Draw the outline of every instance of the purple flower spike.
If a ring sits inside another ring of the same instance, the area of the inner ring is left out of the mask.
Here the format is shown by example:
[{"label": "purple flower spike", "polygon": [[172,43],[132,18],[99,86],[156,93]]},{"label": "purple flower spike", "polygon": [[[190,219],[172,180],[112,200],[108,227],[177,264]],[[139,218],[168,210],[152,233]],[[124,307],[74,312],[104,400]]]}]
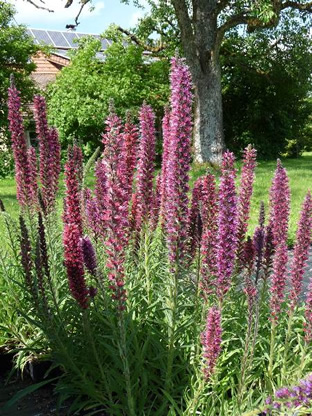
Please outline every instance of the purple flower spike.
[{"label": "purple flower spike", "polygon": [[166,222],[165,214],[166,212],[165,208],[166,206],[166,202],[167,196],[166,192],[167,188],[167,173],[170,154],[170,110],[168,106],[165,107],[165,112],[162,123],[163,141],[163,146],[162,159],[161,170],[160,199],[161,197],[160,210],[161,223],[163,227]]},{"label": "purple flower spike", "polygon": [[234,164],[235,158],[232,152],[225,152],[223,156],[222,167],[222,175],[220,180],[219,195],[218,239],[217,256],[217,294],[221,301],[231,286],[231,280],[230,280],[234,267],[235,255],[237,247],[237,199],[235,187],[235,171]]},{"label": "purple flower spike", "polygon": [[124,145],[124,138],[120,119],[112,111],[106,121],[107,127],[103,140],[105,147],[103,162],[103,167],[105,175],[106,186],[105,207],[105,224],[107,229],[105,245],[108,256],[107,267],[109,270],[110,289],[112,290],[112,299],[117,302],[118,310],[123,310],[125,306],[126,295],[124,278],[125,276],[124,270],[125,250],[128,242],[129,234],[129,222],[128,218],[129,214],[129,195],[127,181],[127,175],[125,154],[122,150]]},{"label": "purple flower spike", "polygon": [[143,224],[149,220],[153,199],[153,180],[154,172],[155,150],[156,139],[154,123],[155,121],[155,115],[151,106],[147,105],[144,103],[140,111],[139,120],[140,118],[140,138],[139,157],[137,171],[137,181],[136,192],[137,196],[136,229],[140,230]]},{"label": "purple flower spike", "polygon": [[34,98],[34,116],[36,124],[36,130],[39,142],[40,158],[40,166],[39,170],[40,174],[41,190],[42,198],[46,209],[49,213],[54,207],[56,199],[56,194],[58,187],[58,182],[60,171],[60,145],[56,129],[48,127],[45,98],[37,94]]},{"label": "purple flower spike", "polygon": [[171,100],[170,133],[169,158],[167,168],[166,191],[167,198],[165,218],[167,219],[166,224],[168,251],[169,249],[169,259],[173,270],[177,270],[180,264],[183,260],[187,243],[188,215],[188,189],[189,173],[191,157],[192,109],[191,76],[188,68],[185,64],[183,59],[174,57],[171,61],[171,71],[170,75],[171,89]]},{"label": "purple flower spike", "polygon": [[290,307],[292,311],[297,304],[301,292],[302,286],[303,277],[306,264],[308,257],[308,253],[311,242],[312,220],[312,200],[310,190],[306,196],[303,204],[298,225],[296,243],[294,249],[294,253],[290,276],[291,278],[291,289],[290,296],[291,303]]},{"label": "purple flower spike", "polygon": [[96,254],[93,246],[88,236],[86,236],[80,239],[83,254],[84,262],[86,268],[92,276],[96,277],[97,265]]},{"label": "purple flower spike", "polygon": [[285,293],[287,270],[287,262],[288,258],[287,253],[287,247],[286,242],[281,242],[277,247],[275,253],[273,264],[273,273],[271,279],[271,295],[270,304],[271,314],[273,321],[277,322],[281,311],[281,306],[284,299]]},{"label": "purple flower spike", "polygon": [[239,262],[241,266],[244,260],[241,258],[243,251],[243,245],[248,227],[248,224],[251,198],[253,190],[253,185],[255,176],[256,160],[256,151],[250,144],[244,151],[243,160],[243,164],[241,176],[241,181],[239,190],[238,203],[238,227],[237,232],[238,246],[237,250]]},{"label": "purple flower spike", "polygon": [[9,127],[11,134],[12,146],[15,165],[15,175],[17,190],[17,198],[19,203],[22,208],[28,207],[32,209],[33,208],[33,195],[36,194],[36,189],[31,188],[34,183],[33,172],[30,167],[31,162],[28,156],[26,138],[24,130],[21,106],[20,94],[14,84],[13,78],[11,78],[11,85],[8,91],[8,111]]},{"label": "purple flower spike", "polygon": [[215,179],[214,175],[210,174],[207,174],[203,182],[203,196],[202,194],[203,202],[202,212],[203,232],[201,246],[202,263],[201,274],[202,278],[201,283],[202,289],[205,295],[211,292],[214,278],[217,272],[217,245],[218,223],[218,202]]},{"label": "purple flower spike", "polygon": [[282,242],[286,242],[287,238],[288,230],[288,224],[290,209],[290,195],[289,182],[286,170],[282,165],[280,160],[278,158],[277,166],[270,191],[270,217],[269,224],[272,229],[274,240],[274,245],[276,246]]},{"label": "purple flower spike", "polygon": [[211,307],[208,312],[207,317],[205,331],[201,335],[201,342],[203,347],[204,369],[203,368],[205,378],[208,379],[211,377],[215,370],[216,363],[221,351],[221,339],[222,335],[221,320],[221,313],[219,309],[215,307]]}]

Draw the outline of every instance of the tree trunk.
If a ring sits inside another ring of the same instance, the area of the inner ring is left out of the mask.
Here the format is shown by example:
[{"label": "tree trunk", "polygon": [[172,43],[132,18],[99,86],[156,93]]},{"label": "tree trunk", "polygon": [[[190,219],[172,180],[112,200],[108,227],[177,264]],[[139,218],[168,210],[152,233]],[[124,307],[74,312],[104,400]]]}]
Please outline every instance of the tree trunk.
[{"label": "tree trunk", "polygon": [[225,147],[224,143],[223,126],[222,98],[221,91],[221,77],[219,59],[216,62],[211,59],[204,71],[193,71],[193,81],[195,89],[195,105],[194,128],[193,136],[195,152],[195,161],[200,163],[207,162],[220,165],[223,153]]}]

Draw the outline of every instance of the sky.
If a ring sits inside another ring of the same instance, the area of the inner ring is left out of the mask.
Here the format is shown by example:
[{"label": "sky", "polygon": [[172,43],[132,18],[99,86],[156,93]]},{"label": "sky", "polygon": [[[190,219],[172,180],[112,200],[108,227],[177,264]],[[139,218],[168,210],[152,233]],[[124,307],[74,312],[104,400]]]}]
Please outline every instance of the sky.
[{"label": "sky", "polygon": [[[89,5],[86,5],[80,16],[80,23],[77,28],[77,32],[99,34],[103,32],[112,22],[124,28],[128,28],[134,26],[138,19],[144,15],[144,11],[133,6],[123,4],[118,0],[93,0],[92,4],[95,10],[91,11]],[[43,0],[46,7],[55,11],[50,13],[45,10],[41,10],[37,9],[25,0],[9,0],[15,7],[17,12],[14,18],[18,24],[24,24],[28,27],[32,28],[43,29],[66,30],[65,25],[74,23],[74,19],[79,9],[79,0],[74,0],[72,6],[66,9],[63,7],[67,0]],[[40,0],[32,0],[37,4],[43,5]]]}]

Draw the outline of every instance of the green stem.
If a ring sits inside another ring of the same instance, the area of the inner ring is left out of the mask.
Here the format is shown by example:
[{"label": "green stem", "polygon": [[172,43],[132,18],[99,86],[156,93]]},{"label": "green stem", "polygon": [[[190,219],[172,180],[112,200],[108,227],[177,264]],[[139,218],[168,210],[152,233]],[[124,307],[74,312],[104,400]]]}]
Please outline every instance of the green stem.
[{"label": "green stem", "polygon": [[88,338],[96,361],[106,390],[107,395],[108,395],[111,406],[113,406],[113,400],[112,396],[106,376],[102,366],[101,360],[100,359],[95,345],[94,338],[92,334],[91,329],[89,317],[89,311],[85,310],[83,314],[83,320],[85,331],[86,334]]},{"label": "green stem", "polygon": [[248,368],[248,355],[250,343],[252,327],[252,315],[250,314],[248,321],[248,329],[246,334],[244,351],[242,361],[242,367],[239,379],[238,386],[238,403],[239,411],[241,408],[244,391],[245,376]]},{"label": "green stem", "polygon": [[174,355],[174,348],[176,320],[177,295],[177,290],[178,284],[177,286],[178,277],[177,279],[178,271],[178,267],[176,267],[173,276],[173,280],[172,284],[170,288],[171,313],[171,321],[168,328],[168,338],[169,344],[168,348],[167,369],[165,384],[165,390],[169,389],[171,383],[172,371]]},{"label": "green stem", "polygon": [[300,379],[302,378],[304,367],[305,369],[306,362],[306,358],[308,347],[307,343],[305,343],[305,344],[302,355],[300,364],[298,370],[298,374],[297,378]]},{"label": "green stem", "polygon": [[275,342],[276,330],[276,322],[274,321],[272,321],[271,329],[270,346],[270,352],[268,368],[268,379],[270,382],[270,387],[269,385],[270,390],[273,390],[273,373],[274,353]]},{"label": "green stem", "polygon": [[292,327],[294,312],[294,311],[292,308],[289,315],[288,324],[288,326],[286,335],[285,344],[285,348],[284,352],[282,368],[281,373],[281,384],[283,385],[285,381],[288,353],[290,345],[290,338]]},{"label": "green stem", "polygon": [[204,378],[202,376],[201,381],[199,387],[196,391],[191,402],[186,411],[186,416],[196,416],[196,413],[200,396],[204,388],[205,382]]},{"label": "green stem", "polygon": [[136,416],[136,413],[133,399],[131,381],[129,365],[127,356],[126,335],[125,325],[123,312],[119,312],[122,313],[118,320],[120,340],[119,345],[118,343],[120,356],[123,364],[124,369],[124,373],[126,385],[127,397],[129,412],[129,416]]},{"label": "green stem", "polygon": [[149,306],[151,303],[151,280],[149,262],[149,251],[148,246],[149,248],[148,239],[148,234],[145,229],[144,232],[144,272],[146,284],[146,290],[147,294],[148,304]]}]

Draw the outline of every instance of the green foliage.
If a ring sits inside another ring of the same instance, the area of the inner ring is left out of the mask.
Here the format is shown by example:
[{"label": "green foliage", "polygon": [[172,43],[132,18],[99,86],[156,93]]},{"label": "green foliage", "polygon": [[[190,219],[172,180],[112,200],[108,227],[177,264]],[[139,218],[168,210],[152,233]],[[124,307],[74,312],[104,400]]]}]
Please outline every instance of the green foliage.
[{"label": "green foliage", "polygon": [[154,108],[158,114],[161,114],[161,108],[167,100],[169,91],[168,84],[168,74],[169,62],[162,60],[157,60],[144,56],[142,48],[132,45],[126,45],[122,38],[117,39],[105,52],[105,63],[97,57],[100,50],[100,42],[90,37],[82,40],[78,49],[72,53],[72,60],[70,65],[62,70],[55,83],[51,84],[48,93],[49,116],[50,122],[58,127],[63,146],[70,143],[75,136],[85,147],[85,153],[91,154],[95,147],[99,145],[99,138],[104,129],[104,121],[108,111],[108,102],[110,98],[114,99],[116,110],[122,117],[128,108],[136,114],[143,101],[147,100]]},{"label": "green foliage", "polygon": [[31,100],[35,90],[33,82],[29,76],[35,68],[35,64],[30,59],[40,48],[33,43],[31,38],[27,35],[25,26],[16,24],[14,21],[15,8],[10,4],[0,0],[0,131],[3,131],[5,136],[8,137],[8,133],[7,129],[8,125],[6,100],[7,102],[7,92],[10,81],[10,74],[14,73],[15,82],[17,87],[22,93],[22,101],[25,104]]},{"label": "green foliage", "polygon": [[[262,405],[263,401],[271,389],[281,385],[280,373],[285,351],[285,336],[287,328],[287,314],[280,320],[276,337],[273,378],[268,380],[267,367],[269,348],[270,323],[266,287],[260,292],[259,319],[254,315],[252,332],[257,334],[255,345],[251,342],[244,387],[238,395],[243,353],[246,341],[247,323],[247,304],[245,295],[241,290],[241,276],[236,276],[224,303],[222,323],[223,329],[222,353],[218,361],[217,372],[210,381],[204,382],[201,375],[201,356],[200,333],[203,329],[207,307],[199,293],[194,276],[198,273],[198,262],[187,272],[181,272],[178,282],[178,291],[174,309],[175,321],[173,352],[173,369],[168,383],[168,360],[173,308],[172,287],[173,279],[168,267],[166,246],[160,230],[152,234],[148,231],[142,231],[140,242],[129,245],[126,267],[127,290],[128,294],[127,309],[119,316],[111,299],[105,265],[107,258],[102,244],[96,244],[100,272],[97,279],[87,275],[88,284],[98,286],[98,292],[87,311],[82,311],[68,292],[66,273],[62,260],[61,234],[54,216],[46,220],[51,281],[45,281],[45,299],[37,286],[37,302],[26,284],[21,269],[16,226],[5,213],[1,219],[6,220],[12,243],[6,255],[0,257],[0,275],[5,311],[10,310],[14,313],[9,321],[7,314],[0,314],[5,340],[12,342],[17,353],[17,365],[22,368],[28,360],[42,354],[65,370],[56,387],[61,402],[71,397],[75,397],[70,410],[70,414],[83,409],[89,412],[105,411],[112,415],[176,415],[187,416],[198,414],[213,416],[235,415]],[[289,340],[293,353],[287,356],[287,375],[282,382],[288,384],[295,383],[307,371],[311,371],[311,355],[303,348],[303,310],[299,309],[293,323],[293,331]],[[37,238],[35,218],[29,218],[28,224],[33,246]],[[33,278],[36,283],[36,274],[33,270]]]},{"label": "green foliage", "polygon": [[308,150],[311,142],[311,132],[307,127],[312,108],[311,100],[307,99],[311,86],[312,57],[310,52],[311,40],[308,36],[308,30],[297,20],[291,15],[286,15],[277,29],[242,34],[235,31],[227,37],[222,47],[223,73],[223,95],[225,134],[227,145],[237,152],[248,143],[252,142],[257,147],[260,158],[272,158],[284,153],[290,156],[299,156],[303,150]]}]

